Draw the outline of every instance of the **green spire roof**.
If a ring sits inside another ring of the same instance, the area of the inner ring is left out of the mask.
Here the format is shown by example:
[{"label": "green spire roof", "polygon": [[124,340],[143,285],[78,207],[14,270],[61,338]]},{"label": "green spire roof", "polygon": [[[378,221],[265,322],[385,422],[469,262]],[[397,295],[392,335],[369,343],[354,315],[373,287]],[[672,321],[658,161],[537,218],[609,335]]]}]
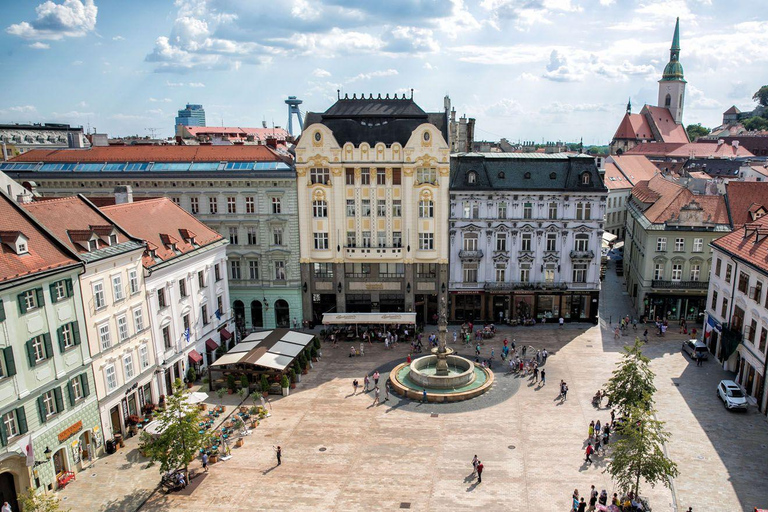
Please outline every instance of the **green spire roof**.
[{"label": "green spire roof", "polygon": [[670,60],[664,69],[661,81],[681,81],[685,82],[684,77],[683,68],[679,61],[680,46],[679,41],[679,17],[677,19],[672,44],[670,51]]}]

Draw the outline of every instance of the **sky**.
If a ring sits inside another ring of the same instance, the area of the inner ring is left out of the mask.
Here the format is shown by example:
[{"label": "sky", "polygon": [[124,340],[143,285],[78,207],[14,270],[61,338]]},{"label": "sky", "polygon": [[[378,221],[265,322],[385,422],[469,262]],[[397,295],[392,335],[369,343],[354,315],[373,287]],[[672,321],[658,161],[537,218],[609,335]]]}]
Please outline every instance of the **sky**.
[{"label": "sky", "polygon": [[476,140],[546,141],[583,139],[585,144],[608,144],[623,115],[629,97],[636,113],[644,103],[656,104],[659,77],[668,57],[676,16],[681,20],[681,62],[688,82],[684,124],[719,125],[723,111],[734,104],[743,110],[753,109],[752,94],[766,83],[768,64],[768,14],[751,3],[726,0],[390,0],[45,0],[5,1],[0,29],[0,64],[1,74],[0,122],[65,122],[112,135],[172,135],[175,113],[188,102],[204,104],[208,126],[287,126],[286,96],[294,95],[303,100],[302,111],[324,111],[334,103],[339,89],[344,94],[401,94],[414,89],[414,100],[427,111],[441,111],[447,93],[458,114],[476,118]]}]

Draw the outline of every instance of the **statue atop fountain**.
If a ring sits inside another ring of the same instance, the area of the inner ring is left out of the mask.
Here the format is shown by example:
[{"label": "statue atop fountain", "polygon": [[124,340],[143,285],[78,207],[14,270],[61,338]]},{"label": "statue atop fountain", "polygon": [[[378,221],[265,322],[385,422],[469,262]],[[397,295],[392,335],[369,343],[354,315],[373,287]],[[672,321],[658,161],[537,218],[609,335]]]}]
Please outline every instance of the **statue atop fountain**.
[{"label": "statue atop fountain", "polygon": [[438,346],[430,351],[437,357],[436,368],[436,375],[441,376],[447,376],[449,372],[447,361],[448,356],[454,353],[454,351],[446,346],[447,328],[447,311],[445,298],[441,298],[438,325]]}]

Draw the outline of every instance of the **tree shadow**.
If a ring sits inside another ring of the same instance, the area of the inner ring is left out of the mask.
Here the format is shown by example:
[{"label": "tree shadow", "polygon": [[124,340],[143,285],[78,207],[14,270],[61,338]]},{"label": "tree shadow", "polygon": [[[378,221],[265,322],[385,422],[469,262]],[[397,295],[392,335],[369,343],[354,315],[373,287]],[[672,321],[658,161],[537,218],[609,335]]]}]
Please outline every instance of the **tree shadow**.
[{"label": "tree shadow", "polygon": [[140,489],[121,497],[109,501],[103,504],[99,510],[103,512],[134,512],[142,508],[147,501],[154,495],[160,495],[159,487],[154,489]]}]

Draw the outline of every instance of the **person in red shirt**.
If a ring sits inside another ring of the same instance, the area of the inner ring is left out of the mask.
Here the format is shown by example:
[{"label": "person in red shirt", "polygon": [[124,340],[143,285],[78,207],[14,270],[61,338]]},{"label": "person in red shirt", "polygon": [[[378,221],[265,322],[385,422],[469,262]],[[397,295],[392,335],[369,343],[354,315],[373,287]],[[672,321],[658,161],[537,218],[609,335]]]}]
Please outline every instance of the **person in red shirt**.
[{"label": "person in red shirt", "polygon": [[482,481],[482,474],[484,467],[481,461],[478,461],[477,467],[478,481],[477,483],[481,483]]}]

